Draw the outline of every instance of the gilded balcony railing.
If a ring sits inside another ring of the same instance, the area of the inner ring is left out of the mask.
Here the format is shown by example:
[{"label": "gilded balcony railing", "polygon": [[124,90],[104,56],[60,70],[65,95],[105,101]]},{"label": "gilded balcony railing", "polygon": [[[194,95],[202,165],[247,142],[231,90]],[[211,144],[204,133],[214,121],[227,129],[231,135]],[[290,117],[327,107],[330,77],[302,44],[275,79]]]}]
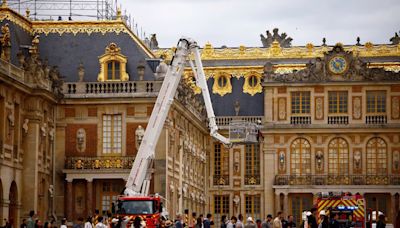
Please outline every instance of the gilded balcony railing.
[{"label": "gilded balcony railing", "polygon": [[260,175],[245,175],[244,180],[244,184],[247,185],[259,185],[260,183],[260,179],[261,181]]},{"label": "gilded balcony railing", "polygon": [[134,160],[134,156],[126,156],[122,157],[67,157],[66,160],[65,165],[65,169],[131,169]]},{"label": "gilded balcony railing", "polygon": [[213,184],[216,185],[224,186],[225,185],[229,185],[229,175],[214,175],[213,178]]},{"label": "gilded balcony railing", "polygon": [[275,185],[400,185],[400,175],[275,175]]}]

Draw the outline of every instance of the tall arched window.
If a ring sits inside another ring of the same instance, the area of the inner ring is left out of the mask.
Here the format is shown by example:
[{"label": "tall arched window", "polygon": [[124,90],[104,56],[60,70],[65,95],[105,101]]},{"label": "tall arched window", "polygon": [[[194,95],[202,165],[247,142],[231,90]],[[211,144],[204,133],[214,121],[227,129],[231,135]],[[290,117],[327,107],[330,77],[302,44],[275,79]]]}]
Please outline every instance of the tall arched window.
[{"label": "tall arched window", "polygon": [[349,147],[347,142],[342,138],[335,138],[330,141],[330,142],[328,146],[328,174],[348,174],[349,172]]},{"label": "tall arched window", "polygon": [[291,174],[297,174],[295,175],[306,174],[311,174],[311,147],[309,141],[303,138],[299,138],[295,140],[294,140],[291,145]]},{"label": "tall arched window", "polygon": [[367,174],[379,175],[386,174],[388,170],[387,165],[387,145],[385,141],[381,138],[376,137],[371,139],[370,139],[367,144],[366,150],[367,154]]}]

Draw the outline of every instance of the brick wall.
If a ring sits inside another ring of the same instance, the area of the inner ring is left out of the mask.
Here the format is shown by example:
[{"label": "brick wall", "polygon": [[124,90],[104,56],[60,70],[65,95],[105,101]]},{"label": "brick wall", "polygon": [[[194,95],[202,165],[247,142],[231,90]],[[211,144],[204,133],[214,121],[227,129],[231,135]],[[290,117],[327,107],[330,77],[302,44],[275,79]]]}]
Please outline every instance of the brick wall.
[{"label": "brick wall", "polygon": [[[97,124],[67,124],[66,131],[65,144],[66,152],[65,150],[66,156],[96,156],[97,148]],[[86,148],[84,153],[78,152],[76,148],[76,138],[77,130],[81,128],[85,129],[86,135]]]}]

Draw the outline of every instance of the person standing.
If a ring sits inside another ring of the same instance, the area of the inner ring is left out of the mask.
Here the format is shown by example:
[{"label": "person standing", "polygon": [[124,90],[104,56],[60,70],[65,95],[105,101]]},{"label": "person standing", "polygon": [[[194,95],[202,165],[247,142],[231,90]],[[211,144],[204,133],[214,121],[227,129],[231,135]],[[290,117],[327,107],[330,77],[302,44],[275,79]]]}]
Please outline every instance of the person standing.
[{"label": "person standing", "polygon": [[194,228],[196,225],[196,216],[197,216],[196,212],[192,212],[192,216],[190,220],[189,221],[189,228]]},{"label": "person standing", "polygon": [[223,228],[227,228],[227,221],[226,220],[227,216],[226,215],[222,215],[221,219],[221,223],[220,227]]},{"label": "person standing", "polygon": [[280,210],[277,214],[277,215],[273,222],[273,228],[282,228],[282,222],[283,214]]},{"label": "person standing", "polygon": [[266,219],[261,225],[262,228],[272,228],[272,215],[270,214],[268,214]]},{"label": "person standing", "polygon": [[67,220],[68,219],[64,218],[61,220],[61,224],[60,228],[67,228],[66,224]]},{"label": "person standing", "polygon": [[213,225],[212,216],[209,212],[204,220],[203,225],[204,228],[211,228],[211,225]]},{"label": "person standing", "polygon": [[385,228],[386,226],[385,220],[385,216],[384,214],[380,214],[378,218],[379,218],[379,219],[376,225],[376,228]]},{"label": "person standing", "polygon": [[319,225],[318,224],[318,228],[329,228],[329,224],[328,217],[327,218],[325,210],[321,210],[319,216],[320,214],[320,219],[321,221]]},{"label": "person standing", "polygon": [[177,214],[175,224],[175,228],[183,228],[182,217],[180,214]]},{"label": "person standing", "polygon": [[35,213],[32,209],[29,213],[29,218],[27,220],[27,228],[35,228],[35,222],[34,217]]},{"label": "person standing", "polygon": [[243,221],[243,216],[244,215],[240,214],[238,215],[238,219],[236,223],[235,228],[244,228],[242,221]]},{"label": "person standing", "polygon": [[317,208],[312,208],[311,210],[311,214],[312,215],[308,216],[308,227],[311,228],[318,228],[318,224],[316,218],[317,212]]},{"label": "person standing", "polygon": [[93,228],[92,219],[91,215],[90,217],[89,215],[84,225],[84,228]]},{"label": "person standing", "polygon": [[340,225],[338,221],[339,216],[338,213],[333,213],[332,215],[331,213],[331,217],[330,226],[328,227],[333,228],[340,228]]},{"label": "person standing", "polygon": [[288,218],[287,224],[287,228],[296,228],[296,222],[295,224],[293,215],[289,215]]},{"label": "person standing", "polygon": [[247,222],[244,227],[247,228],[256,228],[256,226],[253,219],[251,218],[253,217],[248,217],[247,220]]},{"label": "person standing", "polygon": [[21,228],[27,228],[26,219],[23,219],[21,224],[20,227]]},{"label": "person standing", "polygon": [[234,228],[237,221],[237,218],[234,216],[233,215],[227,225],[227,228]]}]

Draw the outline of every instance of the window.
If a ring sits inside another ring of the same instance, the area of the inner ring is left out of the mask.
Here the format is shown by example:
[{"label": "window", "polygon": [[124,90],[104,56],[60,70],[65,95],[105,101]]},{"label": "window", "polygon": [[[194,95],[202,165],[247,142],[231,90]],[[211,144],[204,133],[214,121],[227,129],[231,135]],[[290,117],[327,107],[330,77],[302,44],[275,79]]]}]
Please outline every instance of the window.
[{"label": "window", "polygon": [[387,168],[387,145],[386,143],[383,139],[376,137],[374,138],[373,138],[368,141],[366,151],[367,149],[367,174],[376,175],[383,175],[387,174],[388,169]]},{"label": "window", "polygon": [[114,115],[103,115],[103,154],[111,155],[112,154],[121,154],[122,150],[122,115],[118,114]]},{"label": "window", "polygon": [[367,91],[367,113],[372,113],[370,114],[377,113],[385,113],[386,111],[386,91]]},{"label": "window", "polygon": [[221,144],[217,143],[214,146],[214,184],[217,185],[229,185],[229,150],[225,150]]},{"label": "window", "polygon": [[292,114],[310,114],[310,92],[306,91],[301,91],[299,92],[291,92],[292,104],[291,102]]},{"label": "window", "polygon": [[[222,215],[227,215],[229,218],[230,213],[229,212],[229,195],[214,195],[214,221],[218,222],[216,223],[220,222],[220,221]],[[217,228],[219,224],[216,224],[216,226]]]},{"label": "window", "polygon": [[346,91],[330,91],[328,92],[329,102],[329,113],[334,113],[332,114],[341,113],[347,113],[348,107],[348,92]]},{"label": "window", "polygon": [[99,63],[101,67],[98,76],[98,81],[129,81],[129,76],[126,71],[127,57],[121,54],[121,48],[114,43],[110,43],[106,48],[104,54],[99,57]]},{"label": "window", "polygon": [[299,175],[304,174],[311,174],[311,148],[310,144],[307,140],[302,138],[297,138],[299,139],[294,140],[292,144],[291,145],[291,174]]},{"label": "window", "polygon": [[328,174],[333,175],[331,174],[338,175],[340,174],[343,175],[349,174],[349,147],[347,142],[342,138],[335,138],[330,141],[328,148]]},{"label": "window", "polygon": [[257,86],[258,80],[259,79],[255,76],[253,75],[248,78],[248,82],[250,87],[254,87]]},{"label": "window", "polygon": [[107,80],[120,80],[120,63],[117,61],[109,61],[107,64]]},{"label": "window", "polygon": [[[257,219],[262,219],[261,212],[261,199],[260,195],[246,195],[245,198],[245,206],[246,218],[251,217],[255,220],[254,221]],[[244,222],[243,220],[242,222]]]},{"label": "window", "polygon": [[227,81],[228,81],[227,77],[223,76],[220,76],[218,79],[218,86],[222,88],[226,86],[227,85]]},{"label": "window", "polygon": [[247,185],[251,185],[260,184],[260,146],[257,144],[253,145],[246,145],[246,150],[245,154],[246,158],[245,167],[245,184]]}]

